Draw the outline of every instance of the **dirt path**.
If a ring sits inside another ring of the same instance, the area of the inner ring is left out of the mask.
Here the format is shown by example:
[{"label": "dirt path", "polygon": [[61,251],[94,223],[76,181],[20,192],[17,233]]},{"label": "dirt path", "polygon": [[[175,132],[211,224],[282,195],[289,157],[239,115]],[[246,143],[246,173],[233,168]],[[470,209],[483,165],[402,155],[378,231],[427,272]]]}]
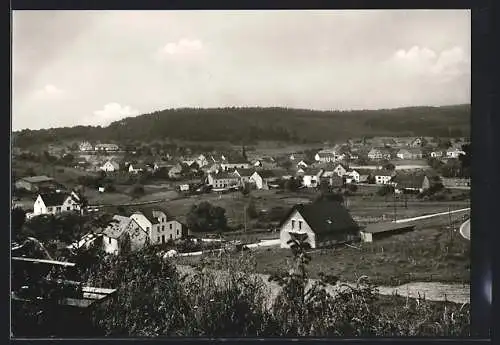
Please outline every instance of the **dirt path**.
[{"label": "dirt path", "polygon": [[[460,304],[470,303],[470,286],[462,284],[449,284],[429,282],[414,282],[395,287],[385,287],[381,286],[377,288],[381,295],[392,295],[397,293],[399,296],[412,298],[425,297],[426,300],[435,301],[448,301]],[[266,284],[269,289],[269,302],[275,299],[281,288],[277,283],[268,281],[269,275],[265,274],[254,274],[254,276],[261,278]],[[184,274],[191,274],[195,271],[193,267],[182,265],[177,265],[178,270]],[[326,289],[331,295],[335,295],[338,287],[329,285]],[[229,273],[226,272],[212,270],[221,279]],[[318,280],[312,278],[309,283],[309,287]],[[349,286],[354,286],[356,284],[348,283]]]}]

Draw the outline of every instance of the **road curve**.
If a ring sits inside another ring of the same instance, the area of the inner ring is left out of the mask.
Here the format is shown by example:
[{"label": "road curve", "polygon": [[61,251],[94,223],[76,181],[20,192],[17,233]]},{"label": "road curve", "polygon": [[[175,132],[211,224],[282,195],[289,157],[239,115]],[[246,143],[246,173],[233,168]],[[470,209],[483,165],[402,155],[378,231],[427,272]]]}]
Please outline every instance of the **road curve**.
[{"label": "road curve", "polygon": [[461,225],[459,230],[461,235],[468,240],[470,240],[470,219],[469,219]]}]

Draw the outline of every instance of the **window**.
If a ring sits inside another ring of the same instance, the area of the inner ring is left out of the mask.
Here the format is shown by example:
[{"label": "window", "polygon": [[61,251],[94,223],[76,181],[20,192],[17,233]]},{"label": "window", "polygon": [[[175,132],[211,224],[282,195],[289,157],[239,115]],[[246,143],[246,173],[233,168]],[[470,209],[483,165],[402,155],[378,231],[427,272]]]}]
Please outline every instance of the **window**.
[{"label": "window", "polygon": [[170,230],[172,230],[172,223],[170,223],[169,226]]},{"label": "window", "polygon": [[162,235],[162,243],[165,243],[165,235]]},{"label": "window", "polygon": [[157,240],[158,244],[160,241],[160,237],[158,235]]},{"label": "window", "polygon": [[302,228],[302,221],[297,222],[299,223],[299,230],[303,229]]},{"label": "window", "polygon": [[71,207],[69,205],[67,208],[67,211],[71,210]]},{"label": "window", "polygon": [[48,212],[52,212],[52,207],[47,207],[47,210]]},{"label": "window", "polygon": [[170,239],[174,238],[173,237],[171,233],[170,235]]},{"label": "window", "polygon": [[178,228],[176,233],[178,234],[176,235],[179,235],[179,231]]},{"label": "window", "polygon": [[146,230],[149,231],[150,229],[150,227],[146,227]]},{"label": "window", "polygon": [[292,229],[294,229],[295,225],[295,220],[292,220]]},{"label": "window", "polygon": [[161,227],[163,232],[165,230],[165,226],[164,226]]},{"label": "window", "polygon": [[108,241],[110,245],[112,242],[112,240],[110,236]]},{"label": "window", "polygon": [[61,207],[56,207],[56,212],[60,212],[61,211]]}]

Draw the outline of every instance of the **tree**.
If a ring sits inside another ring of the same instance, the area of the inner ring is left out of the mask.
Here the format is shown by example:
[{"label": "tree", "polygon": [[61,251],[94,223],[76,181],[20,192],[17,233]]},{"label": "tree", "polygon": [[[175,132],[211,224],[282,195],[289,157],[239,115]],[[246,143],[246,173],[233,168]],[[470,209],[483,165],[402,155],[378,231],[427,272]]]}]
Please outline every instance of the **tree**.
[{"label": "tree", "polygon": [[200,204],[194,205],[191,208],[186,217],[188,227],[194,232],[204,232],[225,231],[227,228],[227,219],[225,213],[225,209],[221,207],[212,205],[208,202],[201,202]]},{"label": "tree", "polygon": [[377,194],[381,196],[386,196],[394,193],[394,187],[390,185],[384,185],[378,189]]},{"label": "tree", "polygon": [[242,192],[243,196],[247,196],[251,193],[251,189],[249,183],[247,183],[245,182],[241,188],[241,194]]},{"label": "tree", "polygon": [[256,209],[255,203],[253,198],[250,198],[246,207],[246,212],[247,216],[251,219],[255,219],[258,217],[258,213]]},{"label": "tree", "polygon": [[16,207],[11,210],[11,229],[13,237],[14,238],[18,238],[23,227],[26,221],[26,213],[22,208]]},{"label": "tree", "polygon": [[389,162],[387,162],[387,163],[383,165],[383,168],[390,171],[394,171],[395,169],[395,165]]}]

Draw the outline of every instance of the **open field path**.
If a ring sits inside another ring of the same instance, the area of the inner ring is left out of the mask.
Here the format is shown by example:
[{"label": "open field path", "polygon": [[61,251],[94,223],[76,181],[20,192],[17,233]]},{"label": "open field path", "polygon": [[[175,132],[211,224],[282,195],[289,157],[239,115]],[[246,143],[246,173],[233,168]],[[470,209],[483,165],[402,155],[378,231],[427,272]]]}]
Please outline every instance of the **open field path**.
[{"label": "open field path", "polygon": [[[390,296],[396,294],[403,297],[414,298],[423,297],[427,300],[432,301],[447,301],[459,304],[470,303],[470,286],[467,284],[448,284],[432,282],[414,282],[395,287],[390,287],[378,286],[378,294]],[[276,298],[281,288],[277,283],[268,281],[270,275],[266,274],[251,274],[255,277],[261,278],[268,288],[270,292],[269,296],[270,302]],[[181,274],[185,274],[190,275],[194,273],[194,268],[189,266],[181,265],[177,265],[177,268]],[[223,279],[229,273],[218,270],[211,270],[219,279]],[[337,286],[328,285],[326,289],[328,293],[334,296],[339,287]],[[317,281],[316,279],[309,279],[309,287]],[[357,285],[353,283],[345,283],[353,288]]]}]

